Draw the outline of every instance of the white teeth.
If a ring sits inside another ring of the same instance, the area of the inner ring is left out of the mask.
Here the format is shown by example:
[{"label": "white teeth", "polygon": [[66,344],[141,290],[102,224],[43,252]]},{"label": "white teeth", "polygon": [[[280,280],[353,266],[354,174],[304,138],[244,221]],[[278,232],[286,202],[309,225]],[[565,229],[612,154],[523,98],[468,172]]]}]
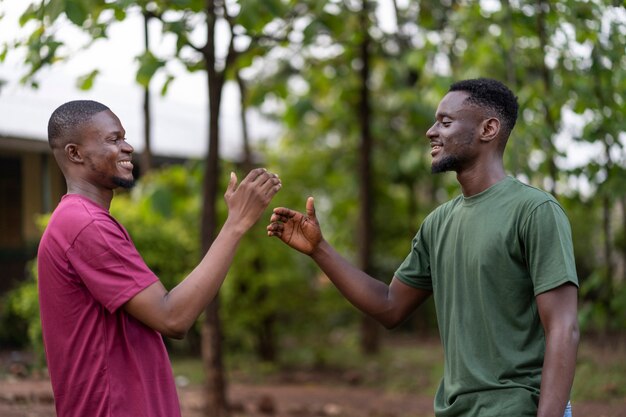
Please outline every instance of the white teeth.
[{"label": "white teeth", "polygon": [[124,167],[128,168],[132,167],[132,163],[129,161],[122,161],[118,162],[118,164]]}]

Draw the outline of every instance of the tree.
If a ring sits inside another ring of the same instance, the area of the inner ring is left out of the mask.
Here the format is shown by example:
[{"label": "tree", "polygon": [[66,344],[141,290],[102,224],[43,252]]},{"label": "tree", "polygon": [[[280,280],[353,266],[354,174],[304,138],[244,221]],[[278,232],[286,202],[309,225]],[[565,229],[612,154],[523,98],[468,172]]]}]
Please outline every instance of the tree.
[{"label": "tree", "polygon": [[[244,55],[252,56],[263,53],[266,48],[260,42],[282,40],[290,24],[289,18],[296,16],[299,8],[278,0],[256,3],[227,3],[222,0],[196,0],[160,1],[142,0],[136,1],[120,0],[112,2],[101,0],[45,0],[40,3],[30,5],[21,19],[22,24],[34,20],[37,24],[29,39],[16,41],[13,47],[26,47],[28,51],[26,62],[29,70],[23,80],[36,87],[35,75],[38,71],[60,59],[63,44],[55,36],[52,25],[64,16],[91,36],[92,42],[107,37],[107,27],[116,20],[122,21],[128,13],[138,9],[143,13],[161,21],[164,33],[171,33],[177,37],[176,50],[171,52],[171,56],[165,59],[157,58],[147,49],[141,57],[137,75],[137,80],[147,88],[156,71],[166,67],[168,60],[180,60],[189,71],[207,71],[207,94],[209,101],[208,152],[205,163],[201,231],[201,252],[205,253],[213,242],[217,229],[218,182],[221,174],[219,156],[219,117],[223,87],[228,75],[237,59]],[[228,415],[221,347],[221,330],[219,316],[219,297],[207,307],[203,329],[203,355],[209,388],[207,392],[208,413],[214,416]],[[221,24],[226,24],[229,37],[226,56],[219,56],[217,52],[217,39],[223,34],[218,31]],[[206,30],[205,38],[199,45],[193,39],[193,32],[198,22],[203,22]],[[97,74],[96,69],[86,77],[85,82],[92,82]],[[164,92],[173,78],[170,73],[163,87]],[[237,40],[244,40],[245,47],[236,46]],[[273,30],[266,30],[266,25],[274,23]],[[288,16],[287,20],[275,19],[275,16]]]}]

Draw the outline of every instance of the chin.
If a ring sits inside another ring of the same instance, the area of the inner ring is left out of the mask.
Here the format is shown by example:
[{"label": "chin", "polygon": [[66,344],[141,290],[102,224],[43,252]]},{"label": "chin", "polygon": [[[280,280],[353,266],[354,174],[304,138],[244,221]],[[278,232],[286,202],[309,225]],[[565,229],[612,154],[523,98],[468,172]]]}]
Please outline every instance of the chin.
[{"label": "chin", "polygon": [[131,177],[130,179],[117,177],[113,177],[113,182],[116,186],[127,189],[134,187],[135,183],[135,179]]},{"label": "chin", "polygon": [[454,156],[448,156],[444,157],[437,161],[433,161],[431,165],[431,173],[435,174],[436,173],[440,173],[452,171],[457,171],[459,164],[459,160]]}]

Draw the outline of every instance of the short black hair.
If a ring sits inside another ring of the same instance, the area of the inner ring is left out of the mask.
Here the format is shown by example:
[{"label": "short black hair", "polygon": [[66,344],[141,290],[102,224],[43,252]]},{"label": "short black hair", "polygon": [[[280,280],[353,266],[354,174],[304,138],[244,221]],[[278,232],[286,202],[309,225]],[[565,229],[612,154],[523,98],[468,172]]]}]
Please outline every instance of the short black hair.
[{"label": "short black hair", "polygon": [[466,101],[473,104],[493,110],[501,119],[507,137],[515,126],[518,114],[519,104],[518,106],[517,98],[509,88],[499,81],[487,78],[480,78],[464,80],[454,83],[450,86],[449,92],[456,91],[463,91],[470,94]]},{"label": "short black hair", "polygon": [[52,114],[48,123],[48,142],[53,149],[58,143],[61,138],[66,138],[71,135],[73,130],[89,120],[96,114],[110,109],[108,107],[98,102],[90,100],[74,100],[66,103],[58,107]]}]

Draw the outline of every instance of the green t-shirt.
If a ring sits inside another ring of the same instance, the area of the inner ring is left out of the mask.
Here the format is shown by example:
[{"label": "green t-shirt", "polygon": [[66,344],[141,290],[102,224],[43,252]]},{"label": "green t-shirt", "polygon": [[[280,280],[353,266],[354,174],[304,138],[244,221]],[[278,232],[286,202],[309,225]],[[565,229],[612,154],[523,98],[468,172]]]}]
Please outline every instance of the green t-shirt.
[{"label": "green t-shirt", "polygon": [[395,274],[400,281],[413,287],[433,291],[440,333],[445,353],[445,372],[435,398],[435,412],[438,417],[478,416],[482,417],[521,416],[536,416],[545,346],[545,339],[535,299],[537,295],[568,282],[578,285],[569,222],[559,203],[547,193],[522,183],[510,176],[479,194],[468,198],[460,196],[440,206],[427,217],[412,242],[412,250]]}]

